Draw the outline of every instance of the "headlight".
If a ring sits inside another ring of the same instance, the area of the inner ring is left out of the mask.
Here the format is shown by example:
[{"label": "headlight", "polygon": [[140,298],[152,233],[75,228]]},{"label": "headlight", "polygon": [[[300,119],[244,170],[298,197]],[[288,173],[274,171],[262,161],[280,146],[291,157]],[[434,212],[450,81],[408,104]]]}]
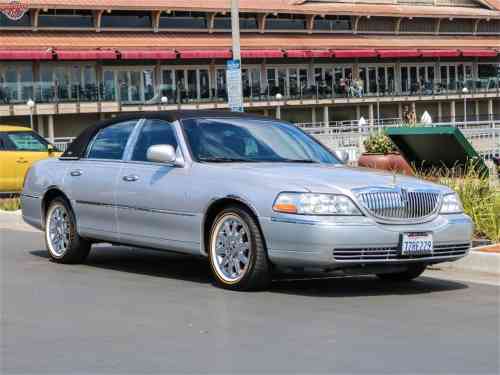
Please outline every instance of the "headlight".
[{"label": "headlight", "polygon": [[450,193],[452,194],[448,194],[444,195],[443,199],[440,213],[442,214],[446,214],[463,213],[463,207],[461,202],[460,199],[456,193]]},{"label": "headlight", "polygon": [[303,193],[280,193],[276,199],[273,208],[274,211],[284,213],[308,215],[337,215],[341,216],[352,215],[358,216],[363,215],[350,198],[343,195],[325,194]]}]

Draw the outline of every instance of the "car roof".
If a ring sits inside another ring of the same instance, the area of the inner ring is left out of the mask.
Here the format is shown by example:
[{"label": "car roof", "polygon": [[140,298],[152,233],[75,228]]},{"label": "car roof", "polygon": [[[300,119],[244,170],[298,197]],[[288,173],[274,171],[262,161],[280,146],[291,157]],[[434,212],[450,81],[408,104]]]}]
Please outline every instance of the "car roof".
[{"label": "car roof", "polygon": [[0,132],[18,132],[32,131],[32,129],[27,127],[12,125],[0,125]]},{"label": "car roof", "polygon": [[99,123],[84,130],[71,144],[61,158],[69,158],[73,159],[83,157],[88,144],[93,138],[99,130],[116,123],[134,120],[145,119],[161,119],[168,122],[172,122],[196,118],[231,118],[264,119],[267,117],[254,114],[236,112],[232,112],[221,110],[180,110],[176,111],[148,112],[139,112],[132,115],[117,116],[111,119]]}]

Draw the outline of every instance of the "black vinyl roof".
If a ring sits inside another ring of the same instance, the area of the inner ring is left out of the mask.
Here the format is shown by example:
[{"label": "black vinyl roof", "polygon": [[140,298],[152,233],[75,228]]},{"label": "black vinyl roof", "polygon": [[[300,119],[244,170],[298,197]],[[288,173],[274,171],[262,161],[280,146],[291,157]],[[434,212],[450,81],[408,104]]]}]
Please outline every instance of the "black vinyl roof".
[{"label": "black vinyl roof", "polygon": [[245,118],[262,119],[263,117],[255,114],[251,114],[218,110],[180,110],[178,111],[148,112],[139,112],[129,115],[118,116],[111,119],[100,122],[93,126],[87,128],[72,142],[65,153],[60,157],[63,159],[77,159],[83,157],[89,143],[100,130],[110,125],[121,122],[144,119],[161,119],[169,122],[180,121],[188,119],[197,118]]}]

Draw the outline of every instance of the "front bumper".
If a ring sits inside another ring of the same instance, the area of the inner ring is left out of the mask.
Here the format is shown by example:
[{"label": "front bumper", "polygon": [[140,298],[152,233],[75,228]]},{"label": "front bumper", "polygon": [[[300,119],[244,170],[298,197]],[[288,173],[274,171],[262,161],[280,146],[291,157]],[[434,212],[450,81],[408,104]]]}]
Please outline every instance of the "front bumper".
[{"label": "front bumper", "polygon": [[[337,269],[369,264],[402,264],[412,262],[423,262],[431,264],[460,259],[468,253],[473,231],[473,223],[467,215],[441,215],[426,223],[409,225],[381,224],[368,217],[315,217],[282,214],[260,220],[267,246],[269,258],[275,265],[288,267]],[[402,232],[432,232],[435,250],[432,256],[408,258],[399,255],[400,240]]]}]

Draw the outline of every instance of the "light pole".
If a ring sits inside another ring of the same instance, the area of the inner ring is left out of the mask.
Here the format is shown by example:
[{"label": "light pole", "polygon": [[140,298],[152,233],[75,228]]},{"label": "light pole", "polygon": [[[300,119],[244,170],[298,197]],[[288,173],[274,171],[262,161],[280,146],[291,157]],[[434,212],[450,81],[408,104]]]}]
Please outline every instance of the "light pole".
[{"label": "light pole", "polygon": [[33,119],[33,115],[35,104],[36,104],[33,99],[30,98],[27,102],[26,105],[28,106],[30,113],[30,126],[33,131],[34,128]]},{"label": "light pole", "polygon": [[276,95],[276,99],[278,103],[277,105],[276,114],[277,119],[281,119],[281,101],[283,97],[281,93],[277,93]]},{"label": "light pole", "polygon": [[164,110],[164,106],[168,103],[168,98],[166,96],[162,96],[160,100],[161,102],[161,110]]},{"label": "light pole", "polygon": [[466,96],[469,92],[468,88],[466,87],[465,86],[462,90],[462,92],[464,96],[464,127],[467,127],[467,96]]}]

